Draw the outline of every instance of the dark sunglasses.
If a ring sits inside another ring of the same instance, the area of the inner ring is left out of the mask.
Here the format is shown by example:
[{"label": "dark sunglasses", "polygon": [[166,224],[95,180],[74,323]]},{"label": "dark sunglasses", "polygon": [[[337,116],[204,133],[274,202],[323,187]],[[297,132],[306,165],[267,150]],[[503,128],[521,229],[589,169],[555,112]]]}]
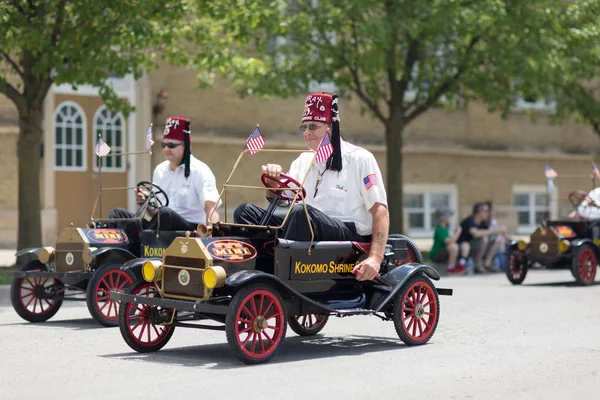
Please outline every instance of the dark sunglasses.
[{"label": "dark sunglasses", "polygon": [[312,124],[303,124],[298,127],[300,133],[303,133],[307,128],[311,131],[314,131],[324,125],[322,124],[316,124],[310,123]]},{"label": "dark sunglasses", "polygon": [[171,149],[173,149],[181,145],[183,145],[183,143],[175,143],[171,142],[165,143],[166,142],[161,142],[161,147],[163,148],[167,147]]}]

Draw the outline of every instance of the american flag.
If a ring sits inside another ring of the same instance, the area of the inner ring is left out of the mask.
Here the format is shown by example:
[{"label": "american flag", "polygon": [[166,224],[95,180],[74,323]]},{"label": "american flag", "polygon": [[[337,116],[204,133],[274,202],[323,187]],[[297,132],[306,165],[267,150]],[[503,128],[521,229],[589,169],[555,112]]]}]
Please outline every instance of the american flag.
[{"label": "american flag", "polygon": [[103,137],[99,137],[95,148],[95,153],[98,157],[102,157],[107,156],[110,152],[111,148],[110,147],[102,138]]},{"label": "american flag", "polygon": [[317,150],[316,162],[318,163],[325,162],[333,152],[333,148],[328,134],[325,134]]},{"label": "american flag", "polygon": [[265,143],[265,142],[258,127],[256,127],[248,138],[246,142],[246,148],[250,149],[251,151],[249,152],[251,155],[256,153],[257,151],[262,149],[264,147]]},{"label": "american flag", "polygon": [[594,162],[592,162],[594,176],[598,179],[600,179],[600,172],[598,168]]},{"label": "american flag", "polygon": [[557,173],[554,169],[549,166],[546,166],[545,171],[545,176],[546,178],[550,178],[552,179],[557,177]]},{"label": "american flag", "polygon": [[149,153],[152,154],[152,147],[154,143],[153,136],[152,128],[152,124],[150,124],[150,125],[147,132],[146,143],[146,148]]},{"label": "american flag", "polygon": [[364,184],[367,190],[371,188],[373,186],[377,184],[377,179],[376,174],[369,174],[368,176],[363,179]]}]

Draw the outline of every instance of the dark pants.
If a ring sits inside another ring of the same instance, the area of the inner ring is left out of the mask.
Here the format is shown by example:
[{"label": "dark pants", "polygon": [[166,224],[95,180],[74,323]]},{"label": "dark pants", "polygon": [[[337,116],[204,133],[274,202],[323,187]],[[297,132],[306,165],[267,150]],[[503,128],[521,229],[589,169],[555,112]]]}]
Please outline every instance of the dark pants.
[{"label": "dark pants", "polygon": [[[310,217],[315,237],[314,241],[347,241],[370,242],[370,236],[362,236],[356,233],[355,227],[353,223],[345,223],[338,219],[330,217],[317,209],[307,205],[308,213]],[[307,220],[305,211],[302,205],[298,204],[293,206],[287,221],[280,234],[281,238],[298,241],[311,241],[311,233]],[[244,203],[234,210],[234,222],[240,224],[258,225],[266,211],[266,210],[252,204]],[[272,226],[279,226],[283,221],[282,217],[273,215],[266,224]]]},{"label": "dark pants", "polygon": [[[185,230],[196,231],[197,225],[186,220],[178,214],[178,213],[167,207],[161,207],[152,218],[149,222],[144,219],[141,220],[143,229],[171,231],[187,231]],[[108,219],[125,218],[133,218],[134,214],[127,210],[120,208],[116,208],[109,211]],[[127,224],[134,226],[137,224]]]}]

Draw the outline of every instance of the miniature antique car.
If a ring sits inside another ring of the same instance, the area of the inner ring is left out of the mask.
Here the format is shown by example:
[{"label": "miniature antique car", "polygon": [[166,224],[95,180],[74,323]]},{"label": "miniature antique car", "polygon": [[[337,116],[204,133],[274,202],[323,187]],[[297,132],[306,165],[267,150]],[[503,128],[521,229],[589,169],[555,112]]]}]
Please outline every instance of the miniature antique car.
[{"label": "miniature antique car", "polygon": [[105,220],[93,220],[84,228],[68,227],[59,234],[54,247],[46,247],[20,250],[16,255],[21,264],[20,272],[15,273],[10,292],[12,306],[20,317],[31,322],[44,322],[55,315],[64,301],[86,301],[90,313],[94,319],[104,326],[118,326],[118,304],[108,296],[112,290],[124,290],[132,283],[134,276],[120,268],[126,261],[140,257],[150,257],[159,258],[166,247],[178,236],[182,236],[185,232],[139,230],[142,235],[138,238],[129,237],[124,229],[107,228],[107,223],[116,224],[140,224],[149,206],[157,208],[168,205],[168,197],[158,186],[143,180],[136,186],[150,195],[133,219]]},{"label": "miniature antique car", "polygon": [[[551,269],[569,269],[578,284],[583,285],[591,285],[595,279],[600,251],[600,220],[586,221],[563,219],[565,220],[544,220],[538,228],[531,235],[529,241],[515,240],[507,246],[507,253],[505,271],[508,280],[514,284],[521,284],[524,280],[529,269],[533,267],[539,267]],[[571,192],[569,198],[575,207],[581,202],[581,191]]]},{"label": "miniature antique car", "polygon": [[[432,282],[441,278],[433,267],[422,264],[422,256],[412,241],[401,235],[390,235],[378,278],[371,281],[358,281],[352,271],[355,265],[368,255],[371,244],[347,241],[295,241],[278,238],[278,232],[289,215],[289,210],[280,226],[249,225],[221,222],[213,224],[211,228],[199,227],[200,237],[177,237],[165,251],[162,260],[137,259],[124,264],[123,270],[132,272],[138,278],[125,293],[113,291],[110,295],[112,299],[120,301],[119,320],[120,331],[125,342],[136,352],[156,352],[168,343],[177,326],[225,331],[227,341],[237,357],[249,365],[268,361],[275,355],[285,338],[287,325],[300,336],[314,335],[322,330],[331,316],[373,315],[393,323],[400,339],[408,345],[426,344],[435,332],[440,314],[439,295],[452,295],[452,289],[437,289]],[[293,192],[292,206],[300,199],[304,208],[304,190],[299,182],[284,174],[263,221],[268,221],[285,190]],[[226,181],[222,194],[229,187]]]}]

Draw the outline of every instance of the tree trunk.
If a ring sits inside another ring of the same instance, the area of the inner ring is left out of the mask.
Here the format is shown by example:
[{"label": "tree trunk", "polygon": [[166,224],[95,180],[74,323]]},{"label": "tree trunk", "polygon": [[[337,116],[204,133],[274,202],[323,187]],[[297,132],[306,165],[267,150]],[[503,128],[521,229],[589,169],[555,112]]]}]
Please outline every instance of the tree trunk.
[{"label": "tree trunk", "polygon": [[18,142],[18,205],[19,209],[18,228],[18,240],[17,245],[18,249],[30,247],[38,247],[42,245],[41,222],[40,176],[43,110],[41,105],[29,106],[25,115],[20,112],[20,132]]},{"label": "tree trunk", "polygon": [[388,206],[390,214],[390,233],[404,233],[403,224],[404,219],[403,216],[403,158],[402,150],[403,144],[403,132],[406,125],[401,119],[392,119],[387,122],[386,127],[387,161],[387,183],[386,187],[388,200]]}]

